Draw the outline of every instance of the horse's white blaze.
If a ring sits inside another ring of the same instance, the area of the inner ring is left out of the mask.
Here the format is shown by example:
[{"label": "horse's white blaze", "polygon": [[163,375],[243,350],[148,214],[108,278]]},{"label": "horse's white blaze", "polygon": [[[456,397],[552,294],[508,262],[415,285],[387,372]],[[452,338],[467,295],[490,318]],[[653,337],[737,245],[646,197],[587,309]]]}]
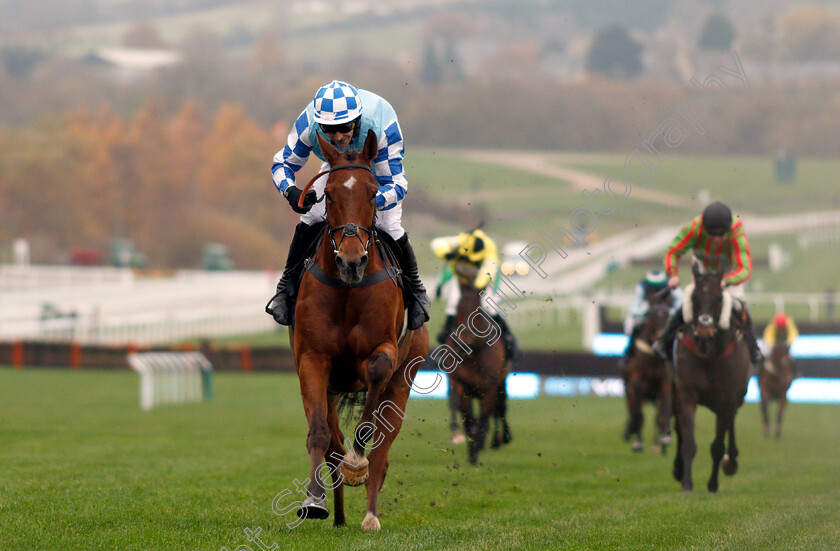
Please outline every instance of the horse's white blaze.
[{"label": "horse's white blaze", "polygon": [[348,190],[352,189],[356,181],[355,177],[351,177],[343,184]]}]

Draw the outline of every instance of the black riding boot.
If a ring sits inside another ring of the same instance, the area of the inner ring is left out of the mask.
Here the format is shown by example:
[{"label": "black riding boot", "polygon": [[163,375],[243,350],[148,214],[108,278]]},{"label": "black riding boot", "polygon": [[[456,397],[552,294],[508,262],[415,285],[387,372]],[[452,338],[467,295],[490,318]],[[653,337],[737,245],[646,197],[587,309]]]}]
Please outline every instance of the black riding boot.
[{"label": "black riding boot", "polygon": [[276,293],[266,306],[266,312],[271,315],[278,324],[287,326],[292,324],[293,303],[288,292],[290,281],[295,285],[310,241],[305,237],[310,226],[301,222],[296,227],[289,251],[284,271],[277,285]]},{"label": "black riding boot", "polygon": [[493,320],[498,323],[502,331],[502,338],[505,345],[505,360],[511,359],[515,361],[519,359],[521,352],[518,342],[504,319],[498,314],[492,316]]},{"label": "black riding boot", "polygon": [[400,263],[404,283],[408,288],[411,298],[408,302],[408,326],[409,330],[417,329],[429,320],[430,302],[419,276],[416,258],[407,233],[396,241],[400,249]]},{"label": "black riding boot", "polygon": [[437,336],[437,339],[440,344],[443,344],[455,328],[455,315],[447,315],[444,325],[441,331]]},{"label": "black riding boot", "polygon": [[752,364],[757,364],[764,360],[763,354],[761,352],[754,331],[752,320],[748,310],[746,304],[742,304],[744,318],[743,325],[744,342],[748,345]]},{"label": "black riding boot", "polygon": [[680,327],[684,322],[682,309],[677,309],[675,313],[670,317],[662,335],[655,342],[653,346],[654,351],[661,357],[667,361],[673,363],[673,347],[677,332]]}]

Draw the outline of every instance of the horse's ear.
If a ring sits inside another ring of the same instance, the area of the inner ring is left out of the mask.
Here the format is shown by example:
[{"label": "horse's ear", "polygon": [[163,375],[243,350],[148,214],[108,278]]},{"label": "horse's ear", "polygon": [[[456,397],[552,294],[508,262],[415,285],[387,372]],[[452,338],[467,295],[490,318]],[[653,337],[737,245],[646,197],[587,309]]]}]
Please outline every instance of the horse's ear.
[{"label": "horse's ear", "polygon": [[362,155],[365,163],[368,164],[376,158],[378,150],[377,138],[375,132],[371,129],[369,129],[362,150]]},{"label": "horse's ear", "polygon": [[316,133],[317,139],[323,153],[325,159],[330,166],[333,166],[340,156],[340,153],[328,140],[324,139],[321,135]]}]

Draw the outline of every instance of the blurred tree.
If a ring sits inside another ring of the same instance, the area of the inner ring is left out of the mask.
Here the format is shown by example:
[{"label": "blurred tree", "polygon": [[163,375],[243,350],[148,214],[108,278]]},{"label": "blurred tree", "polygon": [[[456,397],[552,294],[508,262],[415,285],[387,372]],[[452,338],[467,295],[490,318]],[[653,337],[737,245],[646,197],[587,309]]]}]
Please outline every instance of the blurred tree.
[{"label": "blurred tree", "polygon": [[434,85],[439,84],[443,82],[444,70],[438,55],[435,46],[432,42],[427,42],[424,48],[423,62],[421,68],[421,73],[420,75],[422,83]]},{"label": "blurred tree", "polygon": [[816,5],[806,5],[792,8],[780,17],[778,21],[781,43],[782,57],[792,61],[826,60],[840,58],[840,13],[827,7]]},{"label": "blurred tree", "polygon": [[624,27],[619,25],[613,25],[596,33],[587,55],[586,65],[587,71],[601,73],[613,78],[626,79],[631,79],[640,74],[644,68],[641,59],[643,49],[641,45],[632,38]]},{"label": "blurred tree", "polygon": [[7,74],[15,78],[25,78],[36,65],[43,59],[44,55],[41,51],[36,49],[16,46],[2,49],[2,60],[4,69]]},{"label": "blurred tree", "polygon": [[700,50],[729,50],[734,39],[735,35],[734,27],[725,15],[721,13],[713,13],[708,16],[705,21],[698,40],[698,46]]},{"label": "blurred tree", "polygon": [[273,32],[267,32],[260,35],[254,44],[251,55],[248,68],[252,73],[261,75],[267,72],[280,72],[286,63],[285,49],[281,37],[277,34]]},{"label": "blurred tree", "polygon": [[446,64],[446,68],[445,72],[448,76],[448,80],[451,80],[457,82],[463,81],[465,76],[462,65],[456,51],[455,45],[453,40],[446,40],[445,44],[444,59]]},{"label": "blurred tree", "polygon": [[131,26],[122,37],[122,43],[126,48],[149,49],[163,49],[171,47],[161,36],[157,29],[151,22],[143,21]]}]

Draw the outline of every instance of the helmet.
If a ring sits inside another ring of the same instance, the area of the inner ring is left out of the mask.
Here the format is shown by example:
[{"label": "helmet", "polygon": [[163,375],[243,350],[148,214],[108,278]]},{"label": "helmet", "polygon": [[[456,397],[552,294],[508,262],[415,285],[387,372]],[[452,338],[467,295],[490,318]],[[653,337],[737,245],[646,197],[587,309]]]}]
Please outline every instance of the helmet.
[{"label": "helmet", "polygon": [[784,327],[787,323],[788,318],[787,318],[786,314],[782,313],[777,313],[779,314],[776,314],[773,320],[774,325],[778,327]]},{"label": "helmet", "polygon": [[715,202],[708,205],[704,210],[702,216],[702,225],[710,235],[717,236],[721,236],[731,229],[732,221],[732,215],[730,209],[724,204],[720,202]]},{"label": "helmet", "polygon": [[651,270],[646,273],[642,284],[646,293],[657,292],[667,287],[668,279],[667,275],[664,271],[658,270]]},{"label": "helmet", "polygon": [[322,86],[317,92],[314,99],[314,119],[318,124],[332,125],[348,123],[360,116],[362,108],[360,97],[356,88],[345,82],[335,80]]}]

